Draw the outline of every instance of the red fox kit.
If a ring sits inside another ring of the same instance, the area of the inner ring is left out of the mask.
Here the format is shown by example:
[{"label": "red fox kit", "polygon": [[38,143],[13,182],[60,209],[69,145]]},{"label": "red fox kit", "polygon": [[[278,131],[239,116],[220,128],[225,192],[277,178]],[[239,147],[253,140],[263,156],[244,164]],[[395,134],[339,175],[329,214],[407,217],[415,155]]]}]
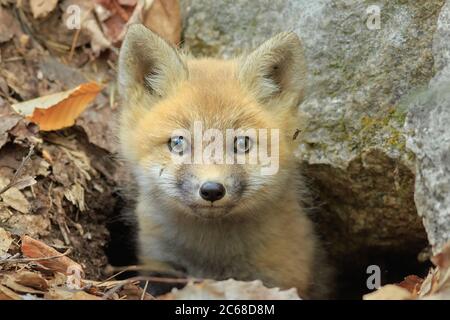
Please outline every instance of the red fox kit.
[{"label": "red fox kit", "polygon": [[[327,290],[327,270],[322,260],[322,252],[311,223],[300,203],[301,199],[298,190],[301,180],[293,153],[297,106],[302,101],[306,70],[301,43],[295,33],[282,33],[267,41],[250,54],[231,60],[221,60],[208,58],[194,59],[179,53],[162,39],[141,25],[131,25],[120,51],[118,81],[123,103],[120,119],[119,135],[122,155],[131,168],[138,188],[136,213],[139,227],[138,240],[139,257],[143,264],[156,262],[183,267],[190,276],[201,278],[251,280],[260,279],[269,287],[296,288],[302,298],[324,298]],[[204,157],[207,141],[215,142],[214,151]],[[256,161],[233,163],[237,156],[248,161],[252,154],[256,156]],[[213,134],[198,134],[199,127],[203,130],[213,130]],[[221,151],[227,154],[227,159],[220,161]],[[272,137],[265,139],[263,135],[271,131]],[[235,133],[229,140],[229,129]]]}]

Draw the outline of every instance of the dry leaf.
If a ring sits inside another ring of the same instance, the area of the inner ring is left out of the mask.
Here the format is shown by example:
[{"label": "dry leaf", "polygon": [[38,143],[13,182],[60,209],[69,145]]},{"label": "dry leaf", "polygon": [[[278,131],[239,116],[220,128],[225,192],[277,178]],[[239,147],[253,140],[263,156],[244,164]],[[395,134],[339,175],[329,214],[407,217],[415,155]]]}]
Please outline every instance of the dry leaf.
[{"label": "dry leaf", "polygon": [[123,4],[116,0],[96,0],[101,5],[96,7],[96,11],[98,14],[98,16],[103,16],[103,19],[99,18],[102,22],[103,29],[107,37],[114,43],[120,42],[123,38],[123,33],[128,21],[135,11],[136,1],[130,1],[124,4]]},{"label": "dry leaf", "polygon": [[419,293],[419,297],[423,297],[430,294],[432,292],[434,285],[435,287],[436,282],[435,278],[436,278],[437,269],[431,269],[428,274],[427,276],[422,283]]},{"label": "dry leaf", "polygon": [[0,257],[6,254],[8,251],[13,241],[13,239],[11,236],[11,234],[7,231],[0,227]]},{"label": "dry leaf", "polygon": [[3,201],[3,203],[16,210],[22,213],[29,213],[30,209],[30,205],[28,201],[22,193],[16,188],[11,188],[6,191],[0,195],[0,197]]},{"label": "dry leaf", "polygon": [[32,13],[34,18],[43,18],[45,17],[51,12],[55,9],[58,2],[58,0],[30,0],[30,5]]},{"label": "dry leaf", "polygon": [[415,275],[410,275],[406,277],[405,277],[403,281],[395,285],[397,285],[406,289],[410,292],[415,296],[417,296],[422,284],[424,280],[421,278]]},{"label": "dry leaf", "polygon": [[65,23],[69,23],[73,20],[73,15],[66,9],[70,6],[78,6],[81,10],[81,14],[80,18],[82,34],[85,34],[89,37],[92,50],[95,55],[99,55],[102,50],[106,49],[111,48],[111,41],[105,37],[101,27],[98,22],[96,16],[93,12],[97,5],[94,1],[84,0],[65,0],[61,5],[61,9],[64,11],[62,19]]},{"label": "dry leaf", "polygon": [[446,269],[450,267],[450,242],[449,242],[442,248],[441,252],[431,258],[431,260],[435,266],[440,267],[438,268]]},{"label": "dry leaf", "polygon": [[120,5],[129,6],[134,6],[136,5],[138,0],[118,0],[118,2]]},{"label": "dry leaf", "polygon": [[34,289],[35,288],[28,287],[17,282],[14,275],[5,275],[2,280],[1,283],[15,292],[20,293],[27,294],[25,293],[38,294],[44,294],[44,292],[43,291]]},{"label": "dry leaf", "polygon": [[20,32],[20,27],[19,27],[17,22],[10,13],[9,11],[0,6],[0,43],[5,42],[10,40],[15,36],[13,35],[18,35]]},{"label": "dry leaf", "polygon": [[[30,204],[23,194],[17,187],[12,187],[0,194],[0,198],[4,204],[22,213],[28,213],[30,210]],[[10,183],[9,179],[0,176],[0,190],[6,186]]]},{"label": "dry leaf", "polygon": [[[18,115],[13,114],[11,115],[0,115],[0,149],[7,141],[8,135],[8,131],[12,129],[15,125],[16,126],[19,121],[22,117]],[[1,34],[1,29],[0,32]]]},{"label": "dry leaf", "polygon": [[44,215],[30,214],[15,214],[9,218],[8,223],[12,226],[15,233],[20,234],[26,234],[30,236],[44,236],[48,235],[50,230],[51,222],[49,217]]},{"label": "dry leaf", "polygon": [[0,300],[22,300],[21,296],[16,293],[12,290],[0,284]]},{"label": "dry leaf", "polygon": [[53,278],[49,279],[48,282],[49,288],[57,287],[61,287],[68,284],[68,277],[66,274],[58,272],[54,272],[54,274]]},{"label": "dry leaf", "polygon": [[258,280],[247,282],[241,281],[237,281],[233,279],[229,279],[224,281],[220,281],[206,280],[198,284],[190,283],[182,289],[178,289],[174,288],[171,293],[158,297],[164,300],[196,300],[194,299],[203,300],[287,300],[299,300],[300,298],[297,293],[297,290],[293,288],[288,290],[281,290],[278,288],[268,288],[264,286],[262,282]]},{"label": "dry leaf", "polygon": [[42,291],[46,291],[49,288],[47,280],[43,278],[41,274],[34,272],[26,271],[22,271],[14,275],[14,278],[15,282],[21,285]]},{"label": "dry leaf", "polygon": [[83,188],[80,184],[76,183],[72,185],[70,189],[67,189],[64,193],[65,197],[73,204],[77,206],[80,210],[82,212],[86,211],[85,194],[84,188]]},{"label": "dry leaf", "polygon": [[41,130],[45,131],[56,130],[66,127],[72,126],[75,122],[76,118],[85,110],[89,103],[95,99],[101,88],[96,82],[89,82],[81,85],[74,89],[45,96],[24,102],[19,103],[12,105],[15,111],[25,116],[31,121],[39,125]]},{"label": "dry leaf", "polygon": [[413,299],[414,297],[408,290],[399,286],[395,285],[385,285],[374,292],[367,294],[363,296],[363,300],[406,300]]},{"label": "dry leaf", "polygon": [[[132,283],[126,283],[119,292],[119,296],[123,297],[125,295],[127,300],[154,300],[154,297],[149,294],[144,292],[142,288]],[[144,296],[142,296],[143,294],[144,293]]]},{"label": "dry leaf", "polygon": [[80,291],[69,290],[60,288],[52,288],[44,296],[45,299],[60,300],[101,300],[101,298],[90,294],[80,290]]},{"label": "dry leaf", "polygon": [[37,183],[37,182],[33,177],[29,176],[26,176],[19,179],[15,182],[14,182],[13,186],[18,189],[21,190],[25,188],[33,185]]},{"label": "dry leaf", "polygon": [[149,9],[144,13],[143,24],[169,42],[176,46],[180,43],[181,37],[181,17],[179,1],[177,0],[154,0]]},{"label": "dry leaf", "polygon": [[84,274],[82,267],[67,256],[61,256],[60,255],[62,254],[51,247],[40,241],[34,239],[28,236],[22,236],[22,242],[21,249],[24,256],[31,258],[45,258],[52,257],[60,256],[59,257],[50,259],[46,259],[37,261],[37,263],[53,271],[57,271],[65,274],[69,274],[75,271],[79,272],[80,276],[83,276]]}]

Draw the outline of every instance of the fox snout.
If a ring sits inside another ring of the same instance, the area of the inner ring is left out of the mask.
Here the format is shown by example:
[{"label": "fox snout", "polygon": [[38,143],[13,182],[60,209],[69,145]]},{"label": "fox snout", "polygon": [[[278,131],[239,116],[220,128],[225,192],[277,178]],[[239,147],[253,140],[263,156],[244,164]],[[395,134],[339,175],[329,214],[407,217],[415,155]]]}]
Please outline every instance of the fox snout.
[{"label": "fox snout", "polygon": [[245,188],[245,174],[239,172],[242,170],[223,165],[200,165],[188,168],[186,167],[179,169],[177,188],[181,196],[176,200],[191,208],[195,213],[199,210],[209,209],[211,212],[215,209],[230,209],[238,204],[242,197],[243,192]]},{"label": "fox snout", "polygon": [[203,183],[200,188],[200,195],[204,200],[212,202],[222,199],[225,196],[226,190],[223,184],[215,182],[208,181],[208,182]]}]

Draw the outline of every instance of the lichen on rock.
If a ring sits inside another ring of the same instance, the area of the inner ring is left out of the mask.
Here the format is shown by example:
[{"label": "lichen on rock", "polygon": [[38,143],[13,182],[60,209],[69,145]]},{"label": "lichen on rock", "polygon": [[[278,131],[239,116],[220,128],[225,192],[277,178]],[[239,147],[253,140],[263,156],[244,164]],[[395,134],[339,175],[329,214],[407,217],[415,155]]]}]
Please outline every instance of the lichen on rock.
[{"label": "lichen on rock", "polygon": [[[250,50],[272,35],[290,29],[299,35],[304,45],[309,71],[307,95],[299,109],[304,124],[299,140],[297,156],[304,165],[304,173],[311,181],[312,188],[322,204],[319,219],[326,226],[324,230],[337,255],[344,251],[355,251],[372,246],[417,252],[426,246],[426,233],[415,206],[424,219],[431,245],[442,244],[448,237],[450,227],[448,185],[450,175],[448,149],[449,132],[443,119],[450,117],[444,86],[429,84],[437,79],[436,70],[447,70],[448,48],[449,13],[444,0],[420,1],[378,1],[380,28],[368,28],[367,21],[371,13],[367,10],[373,3],[366,1],[299,0],[247,1],[241,0],[231,1],[181,0],[185,24],[184,46],[195,55],[208,55],[228,57]],[[425,93],[434,97],[435,112],[414,103]],[[429,149],[438,148],[441,152],[434,152],[427,166],[423,161],[423,155],[430,151],[423,144],[426,137],[442,141],[428,140]],[[435,179],[430,191],[425,189],[430,179]],[[435,175],[425,170],[433,168]],[[408,138],[412,131],[415,138]],[[441,93],[429,93],[433,89]],[[429,126],[436,128],[426,132]]]},{"label": "lichen on rock", "polygon": [[415,201],[419,215],[423,218],[429,241],[433,248],[435,253],[439,252],[450,239],[450,110],[450,3],[448,0],[440,13],[436,32],[434,36],[433,49],[436,73],[426,89],[411,104],[406,122],[407,138],[407,146],[416,156],[416,166]]}]

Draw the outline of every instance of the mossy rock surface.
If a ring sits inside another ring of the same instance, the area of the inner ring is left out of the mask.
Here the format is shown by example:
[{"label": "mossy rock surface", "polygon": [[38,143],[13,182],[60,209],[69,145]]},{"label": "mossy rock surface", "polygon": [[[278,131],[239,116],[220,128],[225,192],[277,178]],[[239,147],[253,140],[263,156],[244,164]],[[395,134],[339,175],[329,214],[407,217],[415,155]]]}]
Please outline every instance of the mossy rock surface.
[{"label": "mossy rock surface", "polygon": [[444,0],[414,1],[377,1],[380,14],[380,29],[372,29],[367,26],[371,1],[291,0],[252,1],[238,0],[182,0],[184,27],[184,46],[196,56],[208,55],[230,57],[249,50],[279,31],[294,30],[303,41],[309,68],[309,79],[306,98],[299,107],[301,132],[296,156],[304,165],[304,171],[319,202],[318,219],[324,225],[323,230],[337,255],[345,251],[356,251],[367,247],[390,248],[419,252],[427,243],[427,236],[436,252],[450,237],[450,98],[447,93],[450,87],[443,84],[450,74],[448,63],[450,55],[450,4]]}]

